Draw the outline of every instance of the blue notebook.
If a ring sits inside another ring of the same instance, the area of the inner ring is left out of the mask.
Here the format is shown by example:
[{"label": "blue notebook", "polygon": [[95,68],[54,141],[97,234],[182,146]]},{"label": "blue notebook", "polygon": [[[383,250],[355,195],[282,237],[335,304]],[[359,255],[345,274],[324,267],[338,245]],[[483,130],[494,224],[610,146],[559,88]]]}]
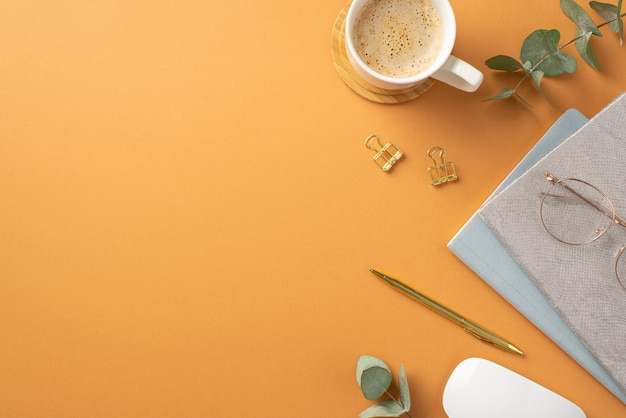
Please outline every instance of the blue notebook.
[{"label": "blue notebook", "polygon": [[[449,249],[488,284],[609,390],[625,404],[626,396],[566,323],[493,234],[490,228],[486,226],[478,214],[474,214],[452,239],[448,244]],[[570,109],[561,116],[498,187],[487,200],[488,201],[586,123],[588,119],[575,109]]]}]

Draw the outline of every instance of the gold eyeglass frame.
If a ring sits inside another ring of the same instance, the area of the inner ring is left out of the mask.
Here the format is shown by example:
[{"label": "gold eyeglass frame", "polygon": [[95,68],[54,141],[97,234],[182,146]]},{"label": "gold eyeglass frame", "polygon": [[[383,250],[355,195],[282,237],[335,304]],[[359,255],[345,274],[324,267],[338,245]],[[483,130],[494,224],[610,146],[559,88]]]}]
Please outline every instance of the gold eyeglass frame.
[{"label": "gold eyeglass frame", "polygon": [[[548,234],[558,241],[569,245],[580,246],[588,244],[595,241],[601,237],[609,230],[612,225],[616,224],[626,229],[626,221],[621,217],[617,215],[614,204],[608,196],[594,185],[580,179],[572,178],[559,179],[548,172],[545,175],[546,180],[551,183],[550,187],[544,193],[540,205],[540,217],[543,225]],[[543,214],[543,207],[545,199],[550,196],[550,192],[555,186],[560,186],[566,189],[610,219],[607,227],[592,238],[586,241],[578,243],[568,242],[553,234],[546,224]],[[610,207],[605,207],[601,204],[588,199],[577,192],[566,184],[567,181],[574,181],[585,185],[593,189],[606,199]],[[618,270],[618,262],[626,250],[626,244],[623,244],[615,256],[614,270],[616,279],[622,288],[626,291],[626,285],[620,277]]]}]

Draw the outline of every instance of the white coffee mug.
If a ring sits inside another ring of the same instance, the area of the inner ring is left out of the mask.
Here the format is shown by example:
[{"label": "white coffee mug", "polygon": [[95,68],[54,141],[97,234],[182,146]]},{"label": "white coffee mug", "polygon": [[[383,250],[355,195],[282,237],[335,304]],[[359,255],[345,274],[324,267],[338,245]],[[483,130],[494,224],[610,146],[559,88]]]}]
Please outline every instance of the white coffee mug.
[{"label": "white coffee mug", "polygon": [[371,84],[382,89],[399,90],[410,88],[418,85],[429,78],[439,80],[461,90],[469,92],[476,91],[483,81],[483,74],[473,66],[451,54],[456,39],[456,22],[454,13],[448,0],[429,0],[437,10],[441,19],[443,34],[442,44],[438,54],[429,66],[415,75],[404,77],[393,77],[379,73],[367,65],[358,54],[354,41],[354,26],[360,11],[370,0],[353,0],[347,14],[345,29],[345,39],[347,55],[352,66],[358,75]]}]

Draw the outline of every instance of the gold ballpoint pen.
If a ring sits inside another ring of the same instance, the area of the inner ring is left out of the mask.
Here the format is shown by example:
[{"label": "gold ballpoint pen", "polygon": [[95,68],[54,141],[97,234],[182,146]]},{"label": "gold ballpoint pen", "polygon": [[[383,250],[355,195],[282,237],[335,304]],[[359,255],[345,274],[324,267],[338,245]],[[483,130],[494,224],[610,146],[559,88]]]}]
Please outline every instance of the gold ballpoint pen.
[{"label": "gold ballpoint pen", "polygon": [[389,285],[398,291],[422,304],[443,316],[459,325],[466,331],[477,338],[483,341],[493,345],[500,349],[523,355],[522,351],[514,345],[508,341],[485,328],[455,312],[406,285],[401,282],[375,270],[370,268],[370,271]]}]

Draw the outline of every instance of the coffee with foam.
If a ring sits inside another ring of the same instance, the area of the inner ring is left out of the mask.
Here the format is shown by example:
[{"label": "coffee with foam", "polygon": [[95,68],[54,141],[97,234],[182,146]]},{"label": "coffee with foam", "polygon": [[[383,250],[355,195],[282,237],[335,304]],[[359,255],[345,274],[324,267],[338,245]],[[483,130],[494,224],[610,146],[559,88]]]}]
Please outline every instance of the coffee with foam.
[{"label": "coffee with foam", "polygon": [[358,15],[354,27],[354,43],[358,54],[365,64],[378,73],[395,78],[409,77],[419,73],[428,67],[436,58],[440,51],[443,39],[443,32],[441,18],[437,10],[429,0],[372,0],[367,2]]}]

